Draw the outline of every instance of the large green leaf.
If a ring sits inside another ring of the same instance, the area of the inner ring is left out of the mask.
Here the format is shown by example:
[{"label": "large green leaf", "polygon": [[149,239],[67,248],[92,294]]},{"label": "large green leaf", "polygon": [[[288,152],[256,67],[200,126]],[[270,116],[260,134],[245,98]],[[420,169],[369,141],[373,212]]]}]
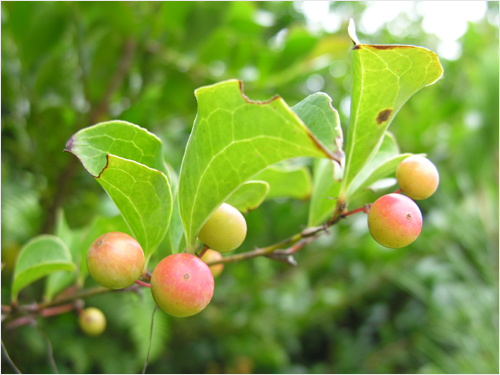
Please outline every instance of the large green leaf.
[{"label": "large green leaf", "polygon": [[75,269],[75,265],[72,261],[71,255],[68,249],[62,240],[55,236],[51,235],[40,235],[29,241],[22,249],[17,260],[14,272],[14,279],[12,289],[12,301],[16,302],[19,291],[31,283],[53,272],[64,270],[71,271]]},{"label": "large green leaf", "polygon": [[326,221],[333,213],[339,193],[341,184],[342,172],[341,168],[337,163],[327,159],[317,159],[315,162],[313,172],[313,185],[311,199],[309,209],[309,213],[308,226],[313,226],[318,225]]},{"label": "large green leaf", "polygon": [[73,135],[67,143],[65,151],[71,152],[79,158],[84,166],[98,181],[104,188],[110,196],[125,219],[135,237],[143,248],[147,262],[152,253],[160,243],[164,237],[169,225],[172,209],[172,197],[170,179],[170,173],[163,159],[162,143],[160,139],[145,129],[133,124],[122,121],[111,121],[101,123],[84,129]]},{"label": "large green leaf", "polygon": [[343,200],[350,185],[356,176],[375,154],[388,127],[403,104],[415,93],[422,88],[435,82],[443,75],[443,69],[436,54],[430,50],[420,47],[405,45],[372,45],[356,44],[353,50],[352,65],[352,73],[353,81],[352,86],[350,119],[347,140],[345,170],[340,195]]},{"label": "large green leaf", "polygon": [[412,153],[399,154],[399,148],[393,134],[389,132],[387,132],[384,137],[381,145],[374,157],[365,166],[354,179],[351,184],[347,193],[346,200],[348,201],[377,181],[390,176],[394,174],[399,164]]},{"label": "large green leaf", "polygon": [[113,155],[107,155],[108,163],[97,179],[115,203],[128,224],[132,232],[144,251],[146,259],[146,265],[152,253],[162,241],[167,231],[172,212],[172,196],[169,182],[165,174],[139,163]]},{"label": "large green leaf", "polygon": [[255,180],[251,180],[241,185],[226,201],[226,203],[230,204],[241,212],[246,213],[257,208],[264,200],[268,194],[270,189],[269,183],[265,181]]},{"label": "large green leaf", "polygon": [[310,197],[312,188],[311,174],[308,168],[304,166],[294,165],[295,166],[289,165],[285,166],[279,165],[275,165],[266,169],[254,177],[257,180],[265,181],[269,184],[270,188],[266,199],[281,198],[285,198],[306,199]]},{"label": "large green leaf", "polygon": [[329,150],[336,156],[336,160],[340,162],[344,155],[342,150],[343,140],[343,135],[338,112],[332,106],[330,97],[326,94],[321,92],[310,95],[291,108],[300,118],[312,132],[317,139]]},{"label": "large green leaf", "polygon": [[70,152],[79,158],[83,165],[92,176],[97,177],[107,164],[106,155],[111,154],[127,159],[133,160],[149,167],[160,171],[169,177],[169,173],[165,164],[163,156],[162,142],[159,138],[145,129],[128,122],[115,120],[101,123],[82,129],[71,137],[66,144],[65,151]]},{"label": "large green leaf", "polygon": [[267,102],[252,102],[242,92],[241,81],[231,80],[195,90],[198,101],[198,112],[182,163],[179,184],[179,207],[189,249],[194,247],[197,235],[202,226],[214,211],[242,184],[256,174],[271,165],[286,159],[303,156],[336,158],[318,142],[311,132],[279,96]]}]

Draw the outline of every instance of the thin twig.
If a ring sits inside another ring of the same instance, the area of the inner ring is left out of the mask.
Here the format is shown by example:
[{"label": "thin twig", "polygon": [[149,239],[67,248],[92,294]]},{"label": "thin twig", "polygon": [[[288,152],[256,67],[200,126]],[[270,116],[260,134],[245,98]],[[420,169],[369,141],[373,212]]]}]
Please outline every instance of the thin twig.
[{"label": "thin twig", "polygon": [[197,256],[200,258],[204,257],[203,256],[209,248],[207,247],[209,246],[205,245],[204,246],[199,255]]},{"label": "thin twig", "polygon": [[152,314],[151,328],[150,333],[150,338],[148,351],[146,361],[143,369],[142,374],[145,374],[146,370],[148,365],[149,359],[152,343],[153,330],[154,322],[154,316],[158,306],[155,303],[155,307]]},{"label": "thin twig", "polygon": [[42,330],[38,324],[38,329],[40,333],[44,336],[47,343],[47,349],[49,361],[51,367],[54,372],[54,373],[59,374],[59,372],[57,368],[53,354],[53,348],[50,340],[47,334],[43,331]]},{"label": "thin twig", "polygon": [[207,262],[208,266],[240,261],[250,259],[259,256],[265,256],[282,261],[284,257],[276,257],[271,255],[278,250],[307,238],[313,238],[308,243],[313,241],[319,237],[319,234],[327,233],[330,227],[338,223],[342,219],[352,214],[359,212],[366,212],[366,206],[349,212],[342,213],[343,205],[339,205],[336,209],[331,219],[320,226],[308,228],[284,240],[272,245],[262,248],[255,248],[255,250],[229,256],[223,257],[222,259],[213,261]]},{"label": "thin twig", "polygon": [[14,363],[10,357],[7,351],[3,342],[3,340],[1,340],[1,342],[2,350],[7,361],[17,374],[21,374],[20,370],[18,368]]},{"label": "thin twig", "polygon": [[135,283],[144,287],[151,288],[151,285],[148,283],[144,282],[140,280],[136,280]]},{"label": "thin twig", "polygon": [[134,38],[130,38],[125,41],[124,49],[120,61],[120,63],[115,73],[111,79],[99,104],[91,114],[90,117],[90,121],[92,124],[96,123],[101,115],[107,112],[111,98],[114,93],[120,86],[132,63],[135,53],[136,43]]}]

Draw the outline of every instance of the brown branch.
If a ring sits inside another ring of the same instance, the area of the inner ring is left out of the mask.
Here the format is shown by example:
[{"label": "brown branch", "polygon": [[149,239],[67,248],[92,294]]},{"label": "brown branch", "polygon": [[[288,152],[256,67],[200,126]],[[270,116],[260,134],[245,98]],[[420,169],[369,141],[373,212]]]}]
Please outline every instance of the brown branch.
[{"label": "brown branch", "polygon": [[[100,286],[89,289],[73,291],[69,293],[63,293],[51,301],[43,303],[18,306],[2,306],[2,312],[5,313],[6,319],[15,319],[7,325],[8,329],[31,323],[34,321],[34,316],[38,315],[44,317],[50,316],[81,308],[77,300],[112,291],[117,292],[126,292],[130,291],[141,294],[140,286],[150,287],[150,284],[137,279],[136,283],[126,288],[118,290],[113,290]],[[359,212],[363,212],[367,213],[369,205],[363,207],[349,212],[341,212],[336,209],[332,218],[320,226],[308,228],[290,237],[275,244],[262,248],[256,248],[255,250],[225,257],[218,261],[206,262],[209,266],[217,264],[236,262],[253,258],[259,256],[265,256],[271,259],[295,266],[297,264],[292,255],[310,243],[329,231],[329,227],[336,224],[342,219]],[[150,274],[146,274],[146,279],[150,279]]]},{"label": "brown branch", "polygon": [[[300,249],[307,244],[317,239],[321,234],[328,233],[330,227],[336,224],[342,219],[359,212],[367,212],[368,205],[358,209],[348,212],[343,212],[344,209],[343,204],[337,206],[332,217],[321,226],[307,228],[301,232],[275,244],[262,248],[255,248],[255,250],[229,256],[224,257],[219,260],[207,262],[209,266],[245,260],[260,256],[265,256],[275,260],[281,261],[294,266],[295,260],[293,259],[287,258],[287,256]],[[297,243],[295,249],[293,246],[283,252],[279,250],[287,246]],[[302,240],[308,240],[303,242]]]},{"label": "brown branch", "polygon": [[[96,106],[92,105],[89,117],[90,124],[95,124],[104,113],[108,111],[109,106],[112,96],[122,83],[132,64],[133,58],[135,54],[136,43],[134,38],[130,38],[125,41],[123,52],[121,56],[119,66],[110,80],[100,101]],[[42,231],[44,233],[51,233],[54,224],[57,208],[61,206],[68,192],[68,186],[75,172],[77,164],[77,158],[72,157],[68,161],[63,171],[60,175],[56,184],[57,190],[55,193],[53,203],[47,211],[45,222]],[[86,76],[82,76],[86,100],[91,103],[88,90],[88,82],[86,82]],[[83,72],[85,72],[84,61],[81,59],[80,64]],[[79,58],[83,58],[79,52]]]}]

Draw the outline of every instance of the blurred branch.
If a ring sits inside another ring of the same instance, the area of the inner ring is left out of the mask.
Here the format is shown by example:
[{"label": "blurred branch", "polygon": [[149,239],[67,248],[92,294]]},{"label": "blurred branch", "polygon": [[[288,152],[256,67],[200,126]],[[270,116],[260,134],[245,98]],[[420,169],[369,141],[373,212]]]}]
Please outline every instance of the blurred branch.
[{"label": "blurred branch", "polygon": [[[116,90],[119,88],[131,67],[136,48],[136,42],[134,38],[130,37],[125,41],[119,65],[113,76],[110,80],[100,101],[96,106],[92,105],[90,95],[88,88],[88,82],[85,70],[85,64],[83,58],[82,43],[79,36],[79,30],[77,30],[78,52],[82,74],[82,82],[86,99],[91,105],[91,109],[89,117],[90,124],[94,124],[98,122],[100,117],[108,111],[111,99]],[[68,161],[57,182],[57,189],[52,206],[48,210],[42,233],[51,233],[54,224],[57,208],[62,205],[63,200],[68,193],[68,185],[71,180],[77,165],[77,158],[72,157]],[[79,129],[74,129],[75,132]]]},{"label": "blurred branch", "polygon": [[6,359],[10,366],[14,369],[15,373],[20,374],[21,374],[20,370],[18,368],[14,363],[10,357],[8,353],[2,340],[1,342],[2,350]]},{"label": "blurred branch", "polygon": [[142,374],[145,374],[149,361],[150,353],[152,344],[152,340],[154,323],[154,317],[158,307],[159,306],[155,305],[152,315],[149,343],[149,345],[146,359],[145,364],[143,369]]},{"label": "blurred branch", "polygon": [[37,304],[36,303],[7,308],[9,306],[2,307],[2,322],[7,319],[6,329],[12,329],[21,326],[36,323],[35,316],[46,317],[53,316],[71,311],[75,309],[79,311],[82,307],[81,299],[109,292],[132,292],[140,294],[141,290],[141,286],[134,284],[126,288],[117,290],[110,289],[100,286],[83,290],[79,290],[55,299],[51,301]]},{"label": "blurred branch", "polygon": [[123,51],[118,68],[108,84],[104,94],[99,103],[91,112],[90,117],[90,123],[93,124],[97,122],[102,115],[108,111],[109,106],[112,96],[122,83],[132,64],[133,58],[135,54],[136,42],[134,38],[128,38],[125,42]]}]

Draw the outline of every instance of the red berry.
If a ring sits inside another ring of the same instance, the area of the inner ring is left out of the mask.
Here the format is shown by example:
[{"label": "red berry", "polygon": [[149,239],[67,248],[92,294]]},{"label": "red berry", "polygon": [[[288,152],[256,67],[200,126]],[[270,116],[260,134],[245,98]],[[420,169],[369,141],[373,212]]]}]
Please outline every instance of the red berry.
[{"label": "red berry", "polygon": [[399,194],[389,194],[379,198],[371,207],[368,216],[368,225],[370,233],[375,240],[380,244],[389,248],[400,248],[408,245],[416,240],[420,233],[422,228],[422,216],[419,208],[414,201],[406,196]]},{"label": "red berry", "polygon": [[157,265],[152,274],[151,281],[151,289],[153,297],[157,305],[164,311],[172,316],[181,317],[185,317],[197,314],[205,308],[211,300],[214,292],[214,279],[211,271],[205,262],[193,255],[185,253],[180,253],[171,255],[165,258]]}]

